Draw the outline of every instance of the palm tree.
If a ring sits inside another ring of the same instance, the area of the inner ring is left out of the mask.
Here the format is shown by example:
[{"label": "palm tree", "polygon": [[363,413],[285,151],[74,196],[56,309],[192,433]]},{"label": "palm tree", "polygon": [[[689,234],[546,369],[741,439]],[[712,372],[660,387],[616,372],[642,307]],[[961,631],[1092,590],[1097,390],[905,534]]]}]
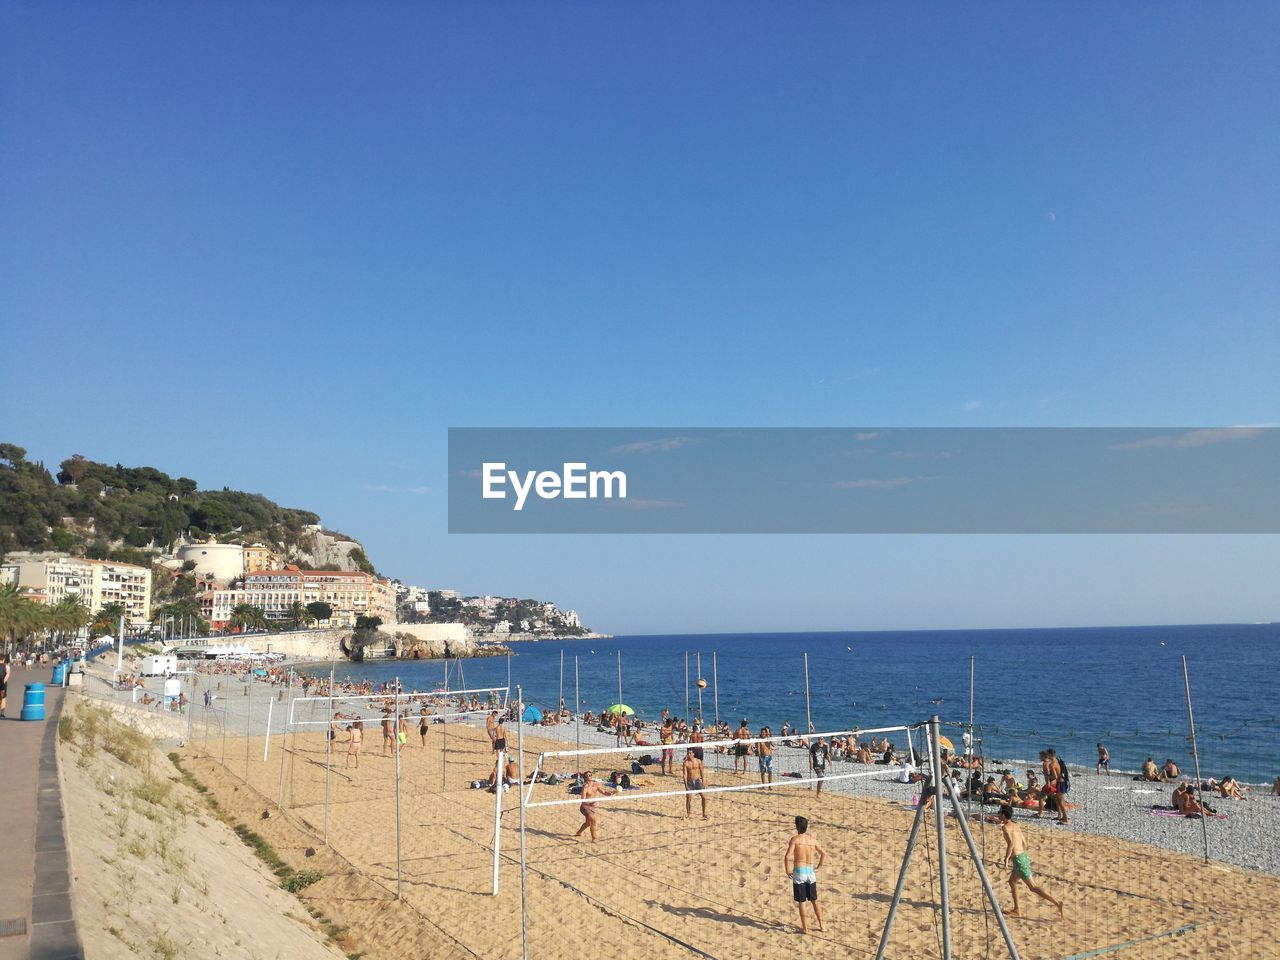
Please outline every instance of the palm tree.
[{"label": "palm tree", "polygon": [[50,616],[48,607],[31,599],[15,584],[10,583],[0,586],[0,635],[6,638],[9,646],[16,643],[19,639],[42,630],[48,625]]},{"label": "palm tree", "polygon": [[93,620],[87,607],[79,595],[68,595],[50,609],[49,622],[50,629],[61,634],[64,640],[75,635]]},{"label": "palm tree", "polygon": [[121,618],[126,615],[127,611],[123,604],[114,601],[103,606],[94,617],[90,626],[90,636],[98,636],[115,633],[118,628]]},{"label": "palm tree", "polygon": [[252,629],[254,630],[266,628],[268,624],[263,608],[244,603],[235,606],[232,612],[231,621],[232,626],[239,628],[242,632]]},{"label": "palm tree", "polygon": [[298,629],[301,624],[310,620],[311,618],[306,606],[299,601],[294,601],[288,609],[288,618],[293,624],[294,630]]}]

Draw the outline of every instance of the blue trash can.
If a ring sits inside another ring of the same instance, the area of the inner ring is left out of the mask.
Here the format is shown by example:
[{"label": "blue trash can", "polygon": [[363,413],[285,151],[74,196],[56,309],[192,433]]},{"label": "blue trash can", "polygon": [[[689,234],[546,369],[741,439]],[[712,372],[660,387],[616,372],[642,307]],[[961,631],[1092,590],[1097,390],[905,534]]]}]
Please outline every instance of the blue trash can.
[{"label": "blue trash can", "polygon": [[51,685],[56,686],[63,686],[65,667],[64,663],[60,661],[54,667],[51,681]]},{"label": "blue trash can", "polygon": [[31,683],[25,685],[24,698],[21,713],[21,721],[45,720],[45,689],[43,683]]}]

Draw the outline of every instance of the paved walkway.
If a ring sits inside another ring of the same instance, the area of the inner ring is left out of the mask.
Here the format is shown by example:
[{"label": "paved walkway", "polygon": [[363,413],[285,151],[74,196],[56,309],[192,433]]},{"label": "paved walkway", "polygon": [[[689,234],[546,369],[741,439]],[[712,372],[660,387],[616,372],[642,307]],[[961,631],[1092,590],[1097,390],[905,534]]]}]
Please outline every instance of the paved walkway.
[{"label": "paved walkway", "polygon": [[[63,826],[63,813],[56,759],[57,720],[62,708],[63,690],[48,686],[51,668],[39,668],[30,672],[15,668],[10,682],[6,718],[0,721],[0,804],[4,826],[0,859],[0,960],[59,960],[83,957],[71,905],[69,861]],[[19,721],[25,683],[46,682],[46,721]]]}]

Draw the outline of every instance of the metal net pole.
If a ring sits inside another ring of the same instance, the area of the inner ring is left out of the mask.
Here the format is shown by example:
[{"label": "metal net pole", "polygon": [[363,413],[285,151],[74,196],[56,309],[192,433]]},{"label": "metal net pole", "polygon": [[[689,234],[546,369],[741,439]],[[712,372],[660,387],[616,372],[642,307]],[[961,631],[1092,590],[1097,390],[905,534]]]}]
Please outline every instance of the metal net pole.
[{"label": "metal net pole", "polygon": [[521,904],[521,928],[522,960],[528,960],[527,907],[527,865],[525,819],[525,807],[523,786],[524,776],[523,725],[523,701],[522,688],[517,687],[517,744],[519,777],[522,785],[518,788],[519,798],[519,828]]},{"label": "metal net pole", "polygon": [[[943,808],[942,767],[940,757],[940,719],[935,715],[930,718],[928,730],[929,739],[930,763],[938,853],[939,891],[941,906],[941,917],[943,960],[952,960],[949,891],[945,836],[945,813]],[[924,803],[923,793],[920,802]]]},{"label": "metal net pole", "polygon": [[[1189,677],[1186,656],[1182,655],[1182,661],[1187,707],[1194,763],[1196,775],[1196,792],[1203,807],[1203,796],[1201,774],[1189,681]],[[1201,826],[1204,862],[1208,865],[1209,859],[1209,850],[1207,832],[1207,819],[1203,814],[1199,817]]]},{"label": "metal net pole", "polygon": [[323,843],[328,846],[329,809],[331,770],[331,764],[334,730],[333,708],[334,704],[334,686],[335,670],[331,666],[328,691],[328,709],[326,731],[326,760],[324,806],[323,817]]},{"label": "metal net pole", "polygon": [[248,685],[246,689],[246,713],[244,755],[244,779],[247,785],[249,777],[249,748],[251,732],[252,712],[253,669],[250,665],[248,677]]},{"label": "metal net pole", "polygon": [[402,867],[401,844],[401,758],[402,720],[400,706],[400,696],[401,688],[399,676],[395,681],[396,685],[395,696],[395,750],[396,800],[396,845],[397,899],[402,899]]}]

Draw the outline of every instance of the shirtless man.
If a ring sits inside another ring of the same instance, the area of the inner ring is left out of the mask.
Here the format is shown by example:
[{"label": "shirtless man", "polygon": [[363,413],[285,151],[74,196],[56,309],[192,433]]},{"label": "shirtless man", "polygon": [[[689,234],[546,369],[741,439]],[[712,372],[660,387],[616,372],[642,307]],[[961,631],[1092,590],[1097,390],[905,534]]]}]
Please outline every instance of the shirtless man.
[{"label": "shirtless man", "polygon": [[506,750],[507,746],[506,742],[505,723],[504,719],[498,718],[494,727],[492,744],[495,754]]},{"label": "shirtless man", "polygon": [[496,737],[496,730],[498,723],[498,711],[493,709],[486,720],[486,732],[492,744]]},{"label": "shirtless man", "polygon": [[663,746],[661,753],[661,774],[674,776],[674,750],[670,745],[674,743],[675,735],[672,719],[668,716],[664,718],[660,732],[660,739]]},{"label": "shirtless man", "polygon": [[1095,770],[1097,774],[1101,774],[1105,768],[1108,777],[1111,773],[1109,764],[1110,762],[1109,750],[1101,743],[1097,743],[1097,761]]},{"label": "shirtless man", "polygon": [[[695,756],[693,749],[688,749],[686,755],[683,766],[683,777],[686,791],[697,791],[701,801],[702,819],[708,819],[706,794],[701,792],[705,785],[705,772],[702,760]],[[692,807],[692,793],[685,792],[686,818],[691,817]]]},{"label": "shirtless man", "polygon": [[1177,765],[1172,758],[1167,758],[1166,762],[1161,769],[1161,773],[1166,781],[1177,781],[1181,775],[1181,772]]},{"label": "shirtless man", "polygon": [[390,709],[384,709],[384,713],[381,721],[382,737],[382,752],[384,756],[388,755],[388,751],[392,746],[394,741],[393,729],[392,731],[393,718]]},{"label": "shirtless man", "polygon": [[796,903],[800,919],[801,933],[808,934],[809,930],[805,907],[806,902],[812,904],[819,932],[826,932],[817,893],[816,870],[822,866],[827,858],[826,852],[813,837],[807,834],[808,819],[799,815],[795,819],[796,835],[791,838],[784,856],[784,868],[792,884],[793,898]]},{"label": "shirtless man", "polygon": [[[734,745],[734,775],[740,775],[747,773],[747,761],[749,750],[748,745],[742,741]],[[736,740],[743,741],[750,739],[751,735],[745,717],[732,737]]]},{"label": "shirtless man", "polygon": [[[773,743],[763,742],[756,745],[761,784],[772,784],[773,780],[772,765],[774,749]],[[760,738],[767,738],[772,736],[769,726],[763,726],[760,731]]]},{"label": "shirtless man", "polygon": [[428,708],[424,705],[421,709],[419,720],[419,729],[421,744],[424,749],[426,746],[426,741],[429,730],[429,717]]},{"label": "shirtless man", "polygon": [[[689,737],[689,742],[700,744],[705,741],[705,734],[700,724],[694,728]],[[700,762],[704,759],[704,751],[702,746],[692,748],[694,754]]]},{"label": "shirtless man", "polygon": [[589,830],[592,844],[596,842],[596,833],[597,815],[592,798],[612,795],[615,791],[608,790],[595,780],[591,772],[587,771],[584,775],[584,783],[581,795],[582,802],[579,809],[584,819],[584,823],[573,836],[578,837],[585,831]]},{"label": "shirtless man", "polygon": [[824,738],[819,737],[809,750],[809,762],[811,771],[816,781],[816,795],[820,796],[822,789],[822,780],[825,776],[827,762],[829,757],[829,749]]},{"label": "shirtless man", "polygon": [[1000,810],[999,816],[1006,849],[1001,867],[1009,867],[1012,860],[1012,866],[1008,881],[1013,901],[1013,909],[1004,914],[1008,917],[1020,917],[1017,885],[1020,880],[1034,893],[1057,906],[1060,919],[1064,917],[1063,903],[1034,883],[1029,855],[1026,851],[1025,841],[1020,827],[1013,822],[1013,808],[1005,804]]},{"label": "shirtless man", "polygon": [[349,767],[353,764],[358,770],[358,760],[363,741],[362,721],[356,720],[349,727],[348,748],[345,765]]}]

